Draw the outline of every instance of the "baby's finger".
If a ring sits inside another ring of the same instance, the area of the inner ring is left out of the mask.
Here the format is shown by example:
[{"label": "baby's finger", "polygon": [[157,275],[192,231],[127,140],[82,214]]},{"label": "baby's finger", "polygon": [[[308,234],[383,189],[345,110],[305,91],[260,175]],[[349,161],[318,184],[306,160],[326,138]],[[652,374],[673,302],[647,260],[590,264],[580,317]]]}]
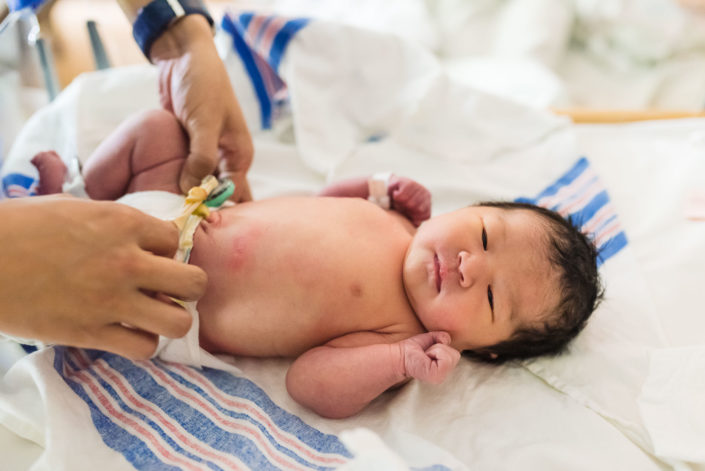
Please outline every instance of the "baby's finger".
[{"label": "baby's finger", "polygon": [[414,344],[419,347],[423,352],[433,345],[436,341],[434,337],[433,332],[427,332],[420,334],[416,335],[406,340],[406,341]]},{"label": "baby's finger", "polygon": [[451,335],[444,331],[431,331],[433,332],[428,332],[433,340],[433,344],[440,344],[449,345],[451,341]]},{"label": "baby's finger", "polygon": [[461,355],[457,350],[447,345],[441,344],[435,344],[426,350],[426,354],[431,358],[438,361],[438,362],[451,365],[451,367],[455,366],[459,360]]},{"label": "baby's finger", "polygon": [[436,344],[427,351],[427,355],[432,359],[432,365],[426,380],[434,384],[438,384],[444,381],[445,379],[458,363],[460,356],[459,352],[445,345]]}]

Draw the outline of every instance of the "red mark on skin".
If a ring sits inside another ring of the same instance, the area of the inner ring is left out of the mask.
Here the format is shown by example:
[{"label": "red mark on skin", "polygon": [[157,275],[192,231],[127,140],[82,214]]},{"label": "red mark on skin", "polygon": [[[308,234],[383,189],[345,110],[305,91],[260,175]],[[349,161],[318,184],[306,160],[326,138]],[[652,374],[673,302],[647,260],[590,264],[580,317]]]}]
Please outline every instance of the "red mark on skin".
[{"label": "red mark on skin", "polygon": [[228,266],[231,271],[241,271],[247,260],[247,256],[251,250],[251,244],[252,236],[249,234],[245,234],[235,238],[232,242],[231,250],[228,256]]},{"label": "red mark on skin", "polygon": [[263,228],[256,224],[248,224],[247,227],[243,227],[233,235],[230,244],[230,252],[227,256],[227,265],[230,270],[235,271],[243,270],[250,260],[260,249],[259,247],[264,230]]}]

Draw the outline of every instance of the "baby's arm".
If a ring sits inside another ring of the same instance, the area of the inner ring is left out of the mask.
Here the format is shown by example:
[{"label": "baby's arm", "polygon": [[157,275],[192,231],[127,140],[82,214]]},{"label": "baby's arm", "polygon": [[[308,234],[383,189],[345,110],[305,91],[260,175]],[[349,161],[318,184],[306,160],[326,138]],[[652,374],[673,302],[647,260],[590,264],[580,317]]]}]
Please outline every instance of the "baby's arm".
[{"label": "baby's arm", "polygon": [[[387,191],[391,204],[391,209],[395,210],[402,214],[417,226],[430,217],[431,209],[431,194],[422,184],[405,177],[399,177],[393,174],[389,178]],[[318,196],[357,197],[367,199],[369,195],[368,183],[369,179],[364,177],[346,180],[329,185],[320,192]]]},{"label": "baby's arm", "polygon": [[181,169],[188,154],[188,143],[187,138],[180,124],[172,114],[163,110],[150,110],[136,115],[126,120],[100,144],[84,165],[83,172],[87,194],[94,199],[116,199],[130,192],[146,190],[160,190],[181,193],[178,183]]},{"label": "baby's arm", "polygon": [[287,374],[286,382],[289,393],[297,402],[328,418],[344,418],[354,415],[387,389],[413,378],[437,384],[443,381],[459,360],[459,352],[449,346],[450,336],[444,332],[428,332],[394,343],[377,343],[362,345],[356,345],[380,334],[362,332],[352,334],[306,352],[293,363]]}]

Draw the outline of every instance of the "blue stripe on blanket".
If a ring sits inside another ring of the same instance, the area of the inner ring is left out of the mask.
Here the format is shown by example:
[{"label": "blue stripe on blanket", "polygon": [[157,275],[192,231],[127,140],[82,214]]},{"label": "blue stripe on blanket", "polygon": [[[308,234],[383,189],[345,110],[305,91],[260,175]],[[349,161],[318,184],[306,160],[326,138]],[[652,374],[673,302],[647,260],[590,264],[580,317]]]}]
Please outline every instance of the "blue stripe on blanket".
[{"label": "blue stripe on blanket", "polygon": [[300,18],[287,21],[274,38],[269,54],[269,62],[274,71],[278,72],[280,63],[289,42],[298,32],[308,24],[309,19],[305,18]]},{"label": "blue stripe on blanket", "polygon": [[263,129],[271,129],[273,120],[279,110],[285,107],[288,102],[288,96],[285,83],[278,74],[278,69],[287,46],[293,37],[308,24],[309,20],[304,18],[290,19],[278,16],[268,16],[243,13],[236,15],[225,14],[220,25],[233,38],[233,46],[240,57],[254,87],[256,96],[260,106],[261,116],[261,125]]},{"label": "blue stripe on blanket", "polygon": [[552,209],[568,219],[594,242],[598,252],[598,267],[627,245],[627,239],[605,188],[591,166],[587,158],[581,157],[571,168],[534,198],[518,198],[517,201],[526,202]]},{"label": "blue stripe on blanket", "polygon": [[249,47],[243,37],[244,35],[239,30],[239,26],[230,20],[228,16],[224,16],[222,23],[222,28],[232,36],[234,48],[240,57],[253,85],[257,99],[260,105],[261,119],[261,125],[263,129],[270,129],[272,119],[271,100],[266,91],[262,77],[257,67],[253,52]]},{"label": "blue stripe on blanket", "polygon": [[222,371],[205,368],[201,370],[186,366],[156,360],[136,362],[108,353],[56,347],[54,367],[73,391],[89,405],[93,423],[107,446],[121,453],[136,469],[211,469],[216,470],[247,469],[328,470],[344,464],[352,457],[337,437],[325,434],[307,425],[299,418],[277,407],[262,390],[249,380]]},{"label": "blue stripe on blanket", "polygon": [[2,188],[3,196],[10,198],[32,196],[36,195],[36,189],[38,184],[38,180],[30,176],[18,173],[12,173],[5,175],[2,179]]}]

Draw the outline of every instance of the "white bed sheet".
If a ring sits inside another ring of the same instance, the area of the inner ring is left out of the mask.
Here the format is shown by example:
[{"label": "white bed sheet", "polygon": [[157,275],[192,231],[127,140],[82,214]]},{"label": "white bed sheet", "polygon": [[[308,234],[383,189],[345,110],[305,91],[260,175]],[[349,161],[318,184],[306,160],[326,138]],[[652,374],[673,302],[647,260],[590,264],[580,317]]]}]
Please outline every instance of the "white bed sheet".
[{"label": "white bed sheet", "polygon": [[674,346],[699,345],[704,343],[705,319],[703,315],[702,281],[705,264],[705,224],[701,221],[688,221],[683,212],[690,191],[705,188],[705,119],[690,119],[618,125],[577,125],[578,144],[582,153],[591,157],[603,176],[617,205],[637,259],[669,342]]},{"label": "white bed sheet", "polygon": [[[438,389],[419,384],[410,385],[397,394],[383,397],[357,418],[343,422],[319,421],[288,398],[281,380],[288,362],[281,360],[240,360],[237,365],[268,393],[274,401],[322,429],[335,433],[357,426],[369,427],[390,443],[404,431],[440,444],[473,469],[512,469],[519,466],[529,469],[664,469],[665,464],[655,460],[632,442],[608,421],[569,397],[546,386],[544,382],[524,369],[508,368],[497,369],[469,363],[462,363],[457,378]],[[600,175],[610,182],[610,190],[622,188],[613,195],[628,232],[635,233],[630,239],[661,304],[668,305],[676,299],[680,318],[669,329],[669,335],[681,344],[696,341],[691,329],[683,327],[676,331],[678,325],[700,325],[699,306],[695,290],[680,298],[662,284],[664,279],[672,280],[673,286],[702,278],[703,263],[687,269],[692,261],[692,249],[702,254],[703,225],[678,222],[684,227],[679,240],[691,241],[690,251],[683,249],[677,257],[652,249],[669,236],[660,234],[667,225],[657,217],[666,215],[678,223],[676,214],[656,204],[642,205],[641,200],[657,199],[655,192],[643,192],[643,181],[661,189],[660,197],[668,202],[677,201],[682,181],[697,183],[697,176],[702,174],[701,162],[682,148],[704,124],[700,120],[611,127],[577,127],[578,146],[600,168]],[[283,193],[313,191],[325,182],[324,176],[303,163],[294,149],[267,133],[257,135],[257,158],[250,175],[257,198]],[[68,132],[69,136],[82,136],[80,140],[87,150],[100,139],[98,129],[104,125],[106,130],[128,110],[118,95],[101,103],[100,120],[91,120],[94,132],[82,133]],[[433,402],[434,396],[441,400],[452,396],[467,407],[455,416],[430,414],[431,405],[425,413],[390,415],[385,410],[415,410],[421,400]],[[108,84],[103,73],[84,77],[84,93],[55,107],[68,106],[75,111],[74,103],[94,103],[97,96]],[[136,69],[109,73],[113,85],[119,87],[137,83],[150,84],[150,75]],[[682,179],[675,175],[670,181],[660,181],[666,173],[653,170],[663,168],[663,149],[680,149],[667,159],[666,170],[675,162]],[[2,440],[7,455],[27,460],[17,439]],[[45,143],[27,140],[31,149],[63,138],[44,133]],[[430,179],[438,194],[458,198],[454,191],[444,192],[441,180]],[[86,107],[80,107],[76,123],[84,123]],[[639,152],[626,152],[622,146],[639,146]],[[42,119],[56,120],[50,111]],[[29,453],[36,445],[29,444],[24,449]],[[632,180],[623,177],[632,174],[639,177]],[[643,198],[635,199],[634,195],[643,193]],[[648,158],[648,165],[640,166]]]}]

